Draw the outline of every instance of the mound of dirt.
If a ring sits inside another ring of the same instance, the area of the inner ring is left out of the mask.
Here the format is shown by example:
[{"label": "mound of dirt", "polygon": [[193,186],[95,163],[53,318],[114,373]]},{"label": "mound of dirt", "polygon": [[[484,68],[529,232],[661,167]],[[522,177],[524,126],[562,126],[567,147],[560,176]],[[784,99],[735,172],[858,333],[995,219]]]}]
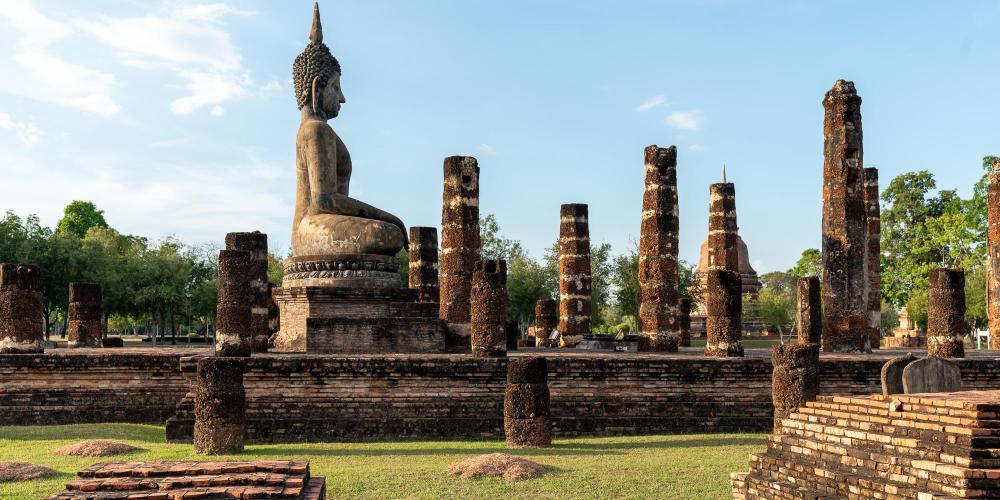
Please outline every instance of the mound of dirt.
[{"label": "mound of dirt", "polygon": [[448,470],[449,474],[467,478],[503,476],[508,483],[540,477],[545,474],[545,466],[523,458],[504,453],[493,453],[466,459],[450,466]]},{"label": "mound of dirt", "polygon": [[56,454],[66,455],[96,457],[102,457],[116,455],[130,452],[140,449],[126,443],[110,440],[99,440],[86,440],[72,445],[68,445],[54,450]]},{"label": "mound of dirt", "polygon": [[50,468],[25,462],[7,461],[0,461],[0,483],[12,481],[21,481],[50,476],[58,472]]}]

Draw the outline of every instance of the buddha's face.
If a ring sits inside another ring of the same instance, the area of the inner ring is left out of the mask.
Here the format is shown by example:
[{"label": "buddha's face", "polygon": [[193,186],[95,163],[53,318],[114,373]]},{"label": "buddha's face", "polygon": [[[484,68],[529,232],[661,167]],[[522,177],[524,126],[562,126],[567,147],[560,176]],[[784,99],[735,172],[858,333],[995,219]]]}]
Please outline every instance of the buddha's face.
[{"label": "buddha's face", "polygon": [[341,104],[347,102],[341,88],[341,78],[339,73],[335,73],[333,77],[329,79],[322,93],[321,105],[325,114],[329,118],[333,118],[338,116]]}]

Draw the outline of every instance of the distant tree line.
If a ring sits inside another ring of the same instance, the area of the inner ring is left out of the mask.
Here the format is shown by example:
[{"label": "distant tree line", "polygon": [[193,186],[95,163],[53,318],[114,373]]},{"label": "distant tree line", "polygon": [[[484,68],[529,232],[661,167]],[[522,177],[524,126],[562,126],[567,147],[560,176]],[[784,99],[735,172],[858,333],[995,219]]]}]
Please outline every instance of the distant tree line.
[{"label": "distant tree line", "polygon": [[[221,244],[189,246],[173,236],[152,242],[146,237],[123,234],[108,226],[102,212],[92,202],[74,201],[65,208],[63,217],[53,229],[41,225],[37,216],[32,215],[22,218],[9,211],[0,220],[0,262],[29,263],[41,266],[44,280],[43,300],[45,335],[65,335],[67,326],[68,286],[70,282],[99,282],[103,289],[103,308],[107,330],[114,332],[139,334],[175,341],[179,334],[213,331],[217,291],[217,258]],[[281,270],[278,257],[270,255],[269,277],[280,282]]]}]

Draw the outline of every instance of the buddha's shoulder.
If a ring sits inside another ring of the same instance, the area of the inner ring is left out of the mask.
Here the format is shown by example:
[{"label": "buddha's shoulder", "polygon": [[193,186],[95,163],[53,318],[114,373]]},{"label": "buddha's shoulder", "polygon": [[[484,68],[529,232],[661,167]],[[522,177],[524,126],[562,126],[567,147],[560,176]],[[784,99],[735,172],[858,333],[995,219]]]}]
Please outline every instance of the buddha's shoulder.
[{"label": "buddha's shoulder", "polygon": [[332,128],[325,121],[319,120],[305,120],[300,125],[298,132],[299,138],[318,139],[334,139],[337,137]]}]

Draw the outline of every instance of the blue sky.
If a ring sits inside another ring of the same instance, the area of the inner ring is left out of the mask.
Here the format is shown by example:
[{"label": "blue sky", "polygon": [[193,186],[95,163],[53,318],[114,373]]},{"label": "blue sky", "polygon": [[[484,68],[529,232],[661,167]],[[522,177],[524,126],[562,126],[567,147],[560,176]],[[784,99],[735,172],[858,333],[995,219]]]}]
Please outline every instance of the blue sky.
[{"label": "blue sky", "polygon": [[[341,62],[347,103],[332,124],[350,148],[354,164],[351,195],[397,214],[408,225],[440,225],[442,158],[456,154],[477,156],[481,167],[481,210],[496,214],[506,236],[521,240],[536,258],[557,238],[560,203],[590,203],[592,237],[622,251],[639,239],[644,146],[677,144],[682,258],[694,263],[707,231],[708,183],[718,181],[723,162],[736,186],[739,228],[759,272],[788,269],[805,247],[819,247],[822,173],[822,97],[838,77],[855,81],[862,100],[866,166],[879,167],[883,185],[900,172],[922,169],[933,171],[940,185],[967,195],[981,172],[980,157],[1000,153],[1000,37],[1000,2],[708,2],[321,1],[326,41]],[[0,17],[0,210],[37,214],[50,225],[72,199],[93,200],[120,231],[157,237],[174,234],[191,243],[220,242],[227,231],[259,229],[268,232],[273,250],[287,250],[294,193],[294,138],[299,119],[290,83],[290,65],[307,41],[312,1],[132,1],[4,0]]]}]

